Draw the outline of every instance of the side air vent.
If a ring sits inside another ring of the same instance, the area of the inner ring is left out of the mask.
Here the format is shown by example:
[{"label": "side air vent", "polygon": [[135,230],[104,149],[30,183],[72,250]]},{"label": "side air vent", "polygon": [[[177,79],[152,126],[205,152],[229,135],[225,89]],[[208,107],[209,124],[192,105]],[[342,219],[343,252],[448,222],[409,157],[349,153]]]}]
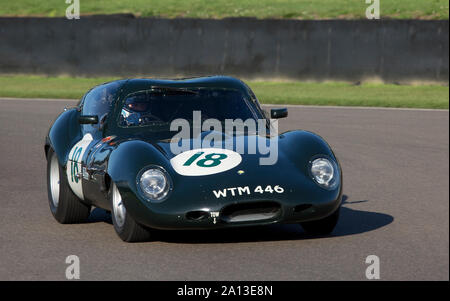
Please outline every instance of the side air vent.
[{"label": "side air vent", "polygon": [[206,211],[202,211],[198,210],[200,211],[191,211],[187,213],[186,214],[186,218],[190,220],[197,221],[199,221],[208,218],[209,214],[210,213]]}]

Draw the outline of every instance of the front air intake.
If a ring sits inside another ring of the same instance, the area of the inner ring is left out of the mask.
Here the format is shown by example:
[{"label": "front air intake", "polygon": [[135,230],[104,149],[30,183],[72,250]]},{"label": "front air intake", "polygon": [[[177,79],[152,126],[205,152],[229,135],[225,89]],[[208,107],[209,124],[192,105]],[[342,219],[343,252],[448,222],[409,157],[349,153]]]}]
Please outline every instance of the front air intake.
[{"label": "front air intake", "polygon": [[243,222],[265,220],[272,219],[278,217],[281,213],[281,207],[279,203],[273,202],[268,201],[266,202],[257,202],[237,204],[230,205],[224,208],[221,213],[221,219],[226,222],[230,223],[235,222]]}]

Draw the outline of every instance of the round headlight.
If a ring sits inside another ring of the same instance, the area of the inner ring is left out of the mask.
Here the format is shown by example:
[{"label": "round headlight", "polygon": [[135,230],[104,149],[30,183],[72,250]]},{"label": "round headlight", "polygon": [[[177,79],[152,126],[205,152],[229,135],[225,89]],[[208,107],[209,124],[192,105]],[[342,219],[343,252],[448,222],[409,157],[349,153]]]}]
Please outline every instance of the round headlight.
[{"label": "round headlight", "polygon": [[162,201],[168,193],[170,189],[170,183],[167,174],[162,170],[158,168],[150,168],[141,174],[139,181],[139,185],[144,195],[151,201]]},{"label": "round headlight", "polygon": [[311,167],[310,171],[313,178],[318,185],[328,189],[333,189],[337,186],[338,182],[338,169],[336,163],[326,158],[317,158],[311,162]]}]

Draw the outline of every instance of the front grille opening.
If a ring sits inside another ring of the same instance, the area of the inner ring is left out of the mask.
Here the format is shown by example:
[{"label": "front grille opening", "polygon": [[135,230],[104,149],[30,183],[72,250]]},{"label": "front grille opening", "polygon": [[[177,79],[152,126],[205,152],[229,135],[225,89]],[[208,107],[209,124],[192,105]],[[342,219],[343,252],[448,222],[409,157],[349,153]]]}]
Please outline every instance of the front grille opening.
[{"label": "front grille opening", "polygon": [[210,212],[204,211],[198,210],[200,211],[191,211],[186,214],[186,218],[190,220],[199,221],[208,218]]},{"label": "front grille opening", "polygon": [[299,205],[295,207],[294,208],[294,212],[298,213],[306,210],[310,208],[311,206],[312,208],[312,204],[302,204],[300,205]]},{"label": "front grille opening", "polygon": [[221,218],[226,222],[238,222],[253,221],[271,219],[277,217],[281,212],[281,207],[279,203],[273,202],[256,202],[252,203],[235,204],[225,207],[222,211]]}]

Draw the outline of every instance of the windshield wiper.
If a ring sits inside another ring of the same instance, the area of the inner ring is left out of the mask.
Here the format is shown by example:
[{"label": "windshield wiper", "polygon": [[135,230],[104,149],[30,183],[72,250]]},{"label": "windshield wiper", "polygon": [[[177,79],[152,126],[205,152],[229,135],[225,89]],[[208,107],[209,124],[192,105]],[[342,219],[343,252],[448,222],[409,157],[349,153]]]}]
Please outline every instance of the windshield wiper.
[{"label": "windshield wiper", "polygon": [[166,91],[184,93],[191,94],[195,94],[195,95],[199,94],[199,92],[185,88],[178,87],[162,86],[151,86],[151,90]]}]

